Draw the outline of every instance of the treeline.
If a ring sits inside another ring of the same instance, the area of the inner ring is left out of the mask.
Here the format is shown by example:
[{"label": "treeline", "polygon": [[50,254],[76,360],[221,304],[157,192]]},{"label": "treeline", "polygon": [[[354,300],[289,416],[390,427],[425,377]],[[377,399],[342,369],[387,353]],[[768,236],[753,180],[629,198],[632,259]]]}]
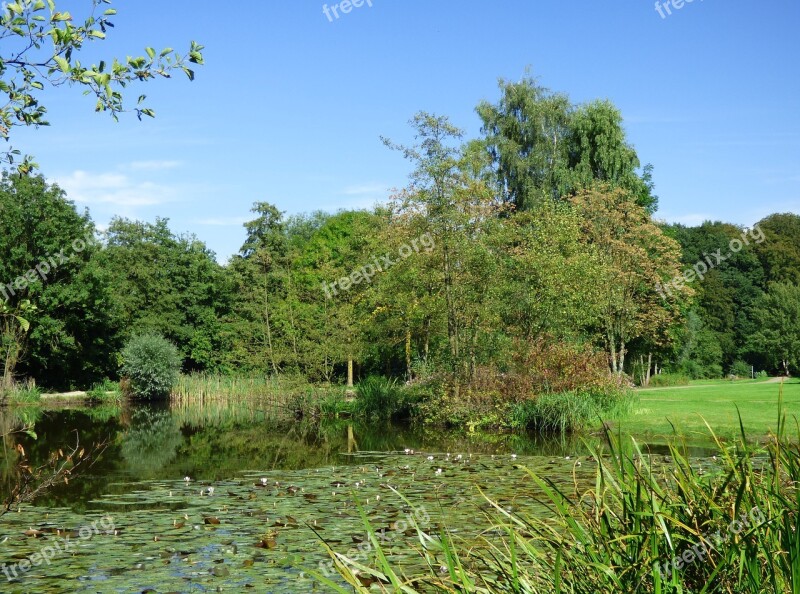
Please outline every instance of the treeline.
[{"label": "treeline", "polygon": [[[776,214],[757,223],[765,237],[729,254],[731,242],[745,230],[719,222],[692,228],[657,223],[650,165],[643,167],[626,138],[620,113],[609,101],[579,105],[528,80],[502,84],[499,102],[477,106],[485,134],[469,140],[444,117],[420,113],[411,122],[416,140],[410,147],[384,142],[413,162],[410,185],[376,209],[286,216],[270,203],[256,203],[242,250],[223,266],[195,235],[175,235],[164,218],[148,223],[118,218],[79,251],[74,242],[96,231],[88,213],[79,213],[60,189],[32,176],[5,175],[0,186],[0,283],[11,289],[1,311],[4,378],[31,377],[52,388],[83,388],[118,373],[121,346],[132,334],[161,333],[179,348],[185,372],[262,375],[297,374],[315,382],[341,382],[374,374],[410,380],[440,379],[438,407],[445,409],[449,399],[514,398],[534,393],[572,393],[632,377],[639,382],[660,369],[700,377],[717,377],[746,368],[784,373],[800,363],[800,216]],[[42,262],[61,252],[66,256],[46,273],[17,283]],[[702,261],[708,269],[692,282],[671,282]],[[716,262],[711,256],[720,249],[729,258]]]}]

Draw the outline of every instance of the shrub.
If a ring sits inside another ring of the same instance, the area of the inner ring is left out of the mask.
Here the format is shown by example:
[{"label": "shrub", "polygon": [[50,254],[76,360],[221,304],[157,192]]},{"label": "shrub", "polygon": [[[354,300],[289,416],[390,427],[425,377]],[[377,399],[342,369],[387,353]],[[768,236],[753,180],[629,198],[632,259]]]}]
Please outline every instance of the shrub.
[{"label": "shrub", "polygon": [[122,399],[123,393],[120,384],[107,379],[106,379],[101,382],[95,383],[90,390],[87,391],[87,396],[93,400],[104,401],[116,401]]},{"label": "shrub", "polygon": [[690,384],[690,377],[684,375],[671,373],[662,373],[652,377],[650,383],[650,387],[664,387],[685,386]]},{"label": "shrub", "polygon": [[146,398],[168,397],[178,379],[181,363],[181,359],[175,346],[160,335],[145,334],[132,337],[126,344],[122,352],[123,364],[121,370],[122,375],[129,379],[131,391],[138,396]]},{"label": "shrub", "polygon": [[752,373],[752,368],[749,364],[744,361],[739,360],[734,362],[730,369],[730,374],[738,378],[750,378]]}]

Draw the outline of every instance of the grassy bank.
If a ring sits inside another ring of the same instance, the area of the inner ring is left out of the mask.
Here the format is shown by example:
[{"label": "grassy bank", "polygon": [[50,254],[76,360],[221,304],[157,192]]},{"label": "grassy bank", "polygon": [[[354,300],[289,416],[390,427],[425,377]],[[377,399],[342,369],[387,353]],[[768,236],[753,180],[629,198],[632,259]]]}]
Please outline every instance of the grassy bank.
[{"label": "grassy bank", "polygon": [[[638,389],[638,402],[633,411],[620,423],[624,432],[641,436],[665,436],[673,434],[673,429],[687,437],[704,438],[708,436],[707,422],[719,436],[734,437],[739,431],[739,412],[744,426],[751,438],[762,438],[777,429],[778,403],[781,384],[759,380],[746,380],[733,382],[725,380],[702,380],[685,387]],[[783,405],[787,416],[800,415],[800,379],[790,379],[783,383]]]}]

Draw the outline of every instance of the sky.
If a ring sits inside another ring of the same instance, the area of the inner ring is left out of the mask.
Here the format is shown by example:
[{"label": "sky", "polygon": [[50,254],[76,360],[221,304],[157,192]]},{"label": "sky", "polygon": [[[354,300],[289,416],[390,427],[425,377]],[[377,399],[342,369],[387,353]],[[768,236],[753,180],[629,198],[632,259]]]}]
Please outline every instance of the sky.
[{"label": "sky", "polygon": [[[475,105],[499,100],[498,79],[521,80],[528,68],[544,87],[568,94],[574,103],[608,98],[622,111],[628,136],[642,163],[653,164],[660,220],[695,225],[709,218],[749,226],[772,212],[800,212],[800,4],[793,0],[665,0],[617,0],[370,0],[344,14],[339,3],[310,0],[263,0],[237,3],[201,0],[114,0],[118,14],[106,40],[87,47],[84,62],[142,54],[144,47],[187,49],[192,39],[205,45],[205,62],[193,83],[181,76],[127,89],[131,100],[145,92],[158,117],[140,122],[131,114],[117,122],[94,111],[94,101],[71,88],[47,89],[41,96],[52,126],[14,131],[11,144],[36,158],[44,176],[63,187],[81,211],[85,207],[102,229],[114,215],[149,221],[165,216],[174,232],[197,234],[222,262],[240,249],[253,202],[267,200],[288,214],[370,207],[406,185],[412,165],[380,142],[380,135],[402,143],[414,142],[408,121],[420,110],[446,115],[471,138],[481,135]],[[60,0],[62,6],[83,18],[90,0]]]}]

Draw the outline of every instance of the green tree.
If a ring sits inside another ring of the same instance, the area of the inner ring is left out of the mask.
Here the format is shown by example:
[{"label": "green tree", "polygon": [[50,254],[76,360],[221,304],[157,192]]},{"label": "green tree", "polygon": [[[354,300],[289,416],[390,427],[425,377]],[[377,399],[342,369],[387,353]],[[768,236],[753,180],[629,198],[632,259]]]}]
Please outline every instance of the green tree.
[{"label": "green tree", "polygon": [[755,304],[754,318],[759,326],[752,336],[748,345],[751,352],[765,355],[774,369],[778,369],[788,376],[791,370],[800,366],[800,286],[789,283],[770,283],[768,290]]},{"label": "green tree", "polygon": [[542,87],[535,79],[527,77],[518,82],[500,81],[501,97],[497,104],[483,102],[476,109],[482,121],[486,144],[495,165],[500,192],[520,211],[534,208],[546,199],[561,199],[599,182],[626,190],[634,201],[652,213],[657,209],[657,199],[653,194],[652,167],[648,165],[639,174],[640,161],[633,147],[628,143],[620,111],[608,101],[596,101],[583,105],[573,106],[567,96]]},{"label": "green tree", "polygon": [[19,176],[6,174],[0,182],[0,280],[0,293],[12,311],[29,301],[37,311],[30,318],[30,332],[18,335],[15,341],[21,373],[37,378],[41,383],[53,387],[83,387],[115,371],[113,357],[118,346],[114,338],[114,317],[108,273],[93,262],[94,254],[98,251],[93,224],[87,213],[80,215],[57,186],[47,184],[42,176]]},{"label": "green tree", "polygon": [[[80,62],[80,55],[89,43],[105,39],[108,29],[113,27],[112,17],[117,13],[110,5],[112,0],[87,0],[87,13],[78,23],[75,15],[56,6],[55,0],[15,0],[4,2],[0,14],[0,91],[8,95],[8,101],[0,107],[0,136],[8,142],[14,127],[47,125],[46,107],[40,99],[46,87],[77,85],[96,99],[95,110],[109,113],[116,119],[126,108],[123,92],[129,85],[158,78],[169,78],[174,70],[181,70],[192,80],[195,74],[189,65],[203,63],[202,47],[193,41],[186,56],[168,48],[158,51],[148,46],[142,56],[128,57],[123,60],[112,58],[87,66]],[[133,110],[140,119],[144,116],[154,117],[154,111],[145,105],[146,96],[140,94]],[[0,160],[13,165],[21,152],[12,148],[0,154]],[[26,156],[18,166],[21,173],[29,172],[36,164]]]},{"label": "green tree", "polygon": [[214,370],[220,368],[221,330],[220,318],[227,313],[229,288],[222,270],[213,253],[193,235],[177,236],[170,231],[167,219],[157,218],[155,224],[114,218],[106,234],[106,245],[96,256],[97,263],[111,278],[114,291],[112,308],[117,319],[116,326],[120,339],[124,340],[137,333],[151,332],[163,335],[177,346],[187,370]]},{"label": "green tree", "polygon": [[789,282],[800,285],[800,215],[789,213],[773,214],[758,222],[755,227],[763,232],[764,240],[753,247],[764,269],[766,283],[771,282]]},{"label": "green tree", "polygon": [[[681,225],[665,226],[664,231],[681,244],[683,269],[689,269],[699,263],[713,262],[713,266],[691,284],[696,294],[692,308],[700,318],[703,332],[713,333],[716,338],[704,340],[703,344],[711,346],[712,352],[703,355],[697,351],[699,343],[695,341],[691,350],[697,357],[695,362],[704,361],[712,366],[705,370],[695,368],[694,374],[709,377],[720,375],[723,369],[728,369],[742,354],[742,350],[755,328],[751,315],[754,302],[762,295],[765,284],[763,267],[757,256],[759,245],[752,239],[736,254],[730,253],[730,242],[740,240],[744,230],[737,226],[725,223],[708,221],[697,227],[686,227]],[[720,347],[722,351],[722,359],[716,362],[716,351]],[[690,331],[683,335],[688,338],[693,335]],[[724,258],[719,262],[717,253]]]},{"label": "green tree", "polygon": [[577,195],[570,201],[584,223],[583,241],[596,248],[601,256],[605,275],[596,288],[601,310],[598,334],[606,349],[613,372],[622,375],[625,371],[626,357],[630,347],[636,340],[645,340],[646,344],[660,346],[670,341],[672,328],[681,321],[682,308],[694,292],[687,286],[676,288],[668,298],[659,294],[658,286],[679,275],[680,269],[680,245],[665,235],[652,220],[649,213],[644,207],[636,205],[627,191],[600,185]]},{"label": "green tree", "polygon": [[[416,144],[412,146],[396,145],[385,139],[386,146],[401,151],[416,167],[411,175],[411,186],[394,198],[393,211],[400,225],[429,234],[433,245],[428,256],[435,262],[442,297],[449,347],[447,363],[451,371],[463,377],[472,375],[480,358],[481,345],[495,322],[491,317],[495,308],[489,306],[494,294],[491,283],[500,260],[492,251],[486,238],[493,234],[492,228],[504,207],[479,174],[486,167],[485,157],[474,150],[471,144],[461,145],[462,131],[450,123],[447,117],[420,112],[410,122],[415,131]],[[406,298],[405,303],[414,302]]]}]

